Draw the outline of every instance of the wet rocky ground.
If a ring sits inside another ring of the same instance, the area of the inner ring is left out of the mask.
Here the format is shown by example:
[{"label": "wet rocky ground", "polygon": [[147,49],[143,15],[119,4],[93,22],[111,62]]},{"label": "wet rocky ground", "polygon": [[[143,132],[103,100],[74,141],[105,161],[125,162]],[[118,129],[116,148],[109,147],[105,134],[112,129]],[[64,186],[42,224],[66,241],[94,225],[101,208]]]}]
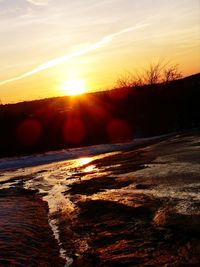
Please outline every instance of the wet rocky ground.
[{"label": "wet rocky ground", "polygon": [[102,160],[97,160],[93,162],[97,169],[105,169],[105,174],[100,177],[84,176],[79,181],[69,185],[70,189],[66,192],[70,198],[76,205],[76,217],[70,221],[68,229],[65,220],[61,220],[61,226],[63,233],[63,244],[70,246],[69,242],[64,238],[70,234],[70,240],[73,240],[73,251],[75,258],[73,266],[200,266],[200,260],[200,151],[199,134],[190,136],[184,135],[176,136],[152,145],[132,151],[125,151]]},{"label": "wet rocky ground", "polygon": [[[11,266],[64,266],[63,259],[66,263],[65,266],[89,266],[177,266],[200,266],[200,135],[198,130],[190,133],[180,134],[164,138],[156,142],[151,142],[147,145],[112,153],[57,163],[16,171],[15,177],[9,172],[2,176],[0,195],[0,207],[2,215],[0,221],[1,228],[0,239],[0,265],[8,260]],[[19,233],[19,239],[15,239],[15,226]],[[11,225],[7,239],[6,230]],[[18,208],[19,212],[15,212]]]},{"label": "wet rocky ground", "polygon": [[64,266],[64,262],[59,258],[59,250],[48,222],[48,205],[38,197],[35,193],[19,188],[12,188],[0,190],[0,266],[27,266],[54,267]]}]

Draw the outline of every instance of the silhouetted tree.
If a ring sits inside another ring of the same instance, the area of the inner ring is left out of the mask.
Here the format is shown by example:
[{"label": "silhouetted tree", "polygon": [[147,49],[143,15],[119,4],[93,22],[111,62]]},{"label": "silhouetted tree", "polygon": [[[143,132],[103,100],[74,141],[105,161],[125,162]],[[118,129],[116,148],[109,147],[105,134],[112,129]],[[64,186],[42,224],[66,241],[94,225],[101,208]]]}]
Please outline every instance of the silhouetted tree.
[{"label": "silhouetted tree", "polygon": [[172,81],[176,80],[182,77],[182,75],[180,71],[178,69],[178,65],[176,64],[177,65],[173,65],[168,67],[164,69],[163,74],[163,81],[164,83],[168,83]]},{"label": "silhouetted tree", "polygon": [[144,81],[146,84],[150,84],[150,85],[159,83],[161,79],[163,66],[162,66],[160,62],[159,62],[155,64],[150,64],[148,69],[145,70],[144,77]]},{"label": "silhouetted tree", "polygon": [[163,83],[168,83],[172,81],[176,80],[182,77],[181,73],[178,69],[178,65],[177,64],[173,65],[169,65],[168,63],[165,64],[161,62],[157,62],[159,63],[151,63],[147,69],[145,70],[143,74],[137,74],[139,73],[133,74],[132,72],[128,71],[123,75],[121,75],[117,81],[117,87],[120,88],[125,88],[132,87],[132,88],[145,85],[146,84],[151,85],[160,83],[165,82]]}]

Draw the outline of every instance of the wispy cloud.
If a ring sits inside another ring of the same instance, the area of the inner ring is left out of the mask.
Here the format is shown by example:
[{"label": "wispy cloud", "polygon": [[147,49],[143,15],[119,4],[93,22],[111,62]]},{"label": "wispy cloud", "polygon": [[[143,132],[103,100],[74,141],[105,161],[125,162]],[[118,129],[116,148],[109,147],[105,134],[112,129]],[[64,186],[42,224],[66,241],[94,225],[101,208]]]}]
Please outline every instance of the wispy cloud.
[{"label": "wispy cloud", "polygon": [[28,2],[34,5],[40,6],[44,6],[48,4],[49,0],[25,0]]},{"label": "wispy cloud", "polygon": [[67,62],[76,57],[78,57],[86,54],[102,47],[109,43],[116,37],[126,33],[131,32],[148,26],[151,24],[146,23],[144,24],[139,24],[132,27],[129,27],[122,30],[103,37],[102,39],[95,43],[90,45],[87,47],[81,50],[55,58],[41,64],[35,68],[18,76],[11,78],[6,80],[0,81],[0,86],[13,82],[20,80],[33,75],[44,70],[51,68],[62,63]]}]

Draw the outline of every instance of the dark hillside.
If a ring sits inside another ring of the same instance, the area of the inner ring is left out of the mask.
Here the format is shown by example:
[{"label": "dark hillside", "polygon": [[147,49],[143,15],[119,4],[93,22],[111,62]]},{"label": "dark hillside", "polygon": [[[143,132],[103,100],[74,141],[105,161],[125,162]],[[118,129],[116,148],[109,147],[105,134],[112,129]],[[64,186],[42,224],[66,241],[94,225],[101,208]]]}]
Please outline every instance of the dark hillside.
[{"label": "dark hillside", "polygon": [[177,131],[185,130],[200,126],[200,107],[199,103],[200,95],[200,74],[196,74],[188,77],[165,84],[160,84],[121,88],[108,91],[87,94],[79,97],[59,97],[14,104],[0,105],[0,123],[1,127],[0,136],[0,157],[11,156],[21,154],[32,153],[63,148],[127,140],[131,138],[157,135]]}]

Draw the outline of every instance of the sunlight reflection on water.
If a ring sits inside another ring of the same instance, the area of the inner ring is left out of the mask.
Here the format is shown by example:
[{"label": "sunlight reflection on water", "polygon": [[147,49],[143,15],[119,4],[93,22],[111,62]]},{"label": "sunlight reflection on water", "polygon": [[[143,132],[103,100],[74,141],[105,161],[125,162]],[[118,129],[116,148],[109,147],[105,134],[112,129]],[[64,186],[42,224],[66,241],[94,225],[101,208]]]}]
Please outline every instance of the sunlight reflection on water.
[{"label": "sunlight reflection on water", "polygon": [[83,171],[86,173],[91,173],[89,172],[97,171],[98,170],[95,165],[90,165],[86,167],[86,169],[85,167]]},{"label": "sunlight reflection on water", "polygon": [[[87,156],[74,159],[21,169],[11,172],[1,173],[0,180],[0,190],[3,186],[7,188],[21,186],[26,189],[35,190],[40,193],[41,198],[48,203],[49,211],[49,224],[59,245],[61,258],[64,258],[69,267],[73,260],[64,246],[60,237],[60,225],[62,216],[66,221],[77,218],[78,208],[75,201],[95,200],[114,201],[127,206],[134,207],[139,207],[144,204],[145,198],[141,200],[141,195],[145,195],[151,198],[173,200],[173,208],[174,212],[188,215],[192,214],[196,215],[199,214],[199,163],[181,161],[172,154],[156,158],[150,162],[145,162],[144,168],[133,170],[129,165],[130,157],[126,158],[126,154],[120,155],[121,151],[102,154],[95,156]],[[75,196],[70,191],[73,184],[82,185],[83,193],[78,190]],[[113,156],[119,153],[119,156],[110,159],[105,157]],[[84,239],[84,247],[87,251],[87,240]],[[88,184],[89,194],[84,194]],[[87,184],[86,180],[90,180]]]},{"label": "sunlight reflection on water", "polygon": [[89,157],[83,157],[85,158],[80,158],[74,161],[78,162],[77,163],[77,165],[82,166],[83,166],[91,162],[92,160],[93,162],[93,158]]},{"label": "sunlight reflection on water", "polygon": [[108,152],[110,153],[100,154],[95,156],[83,157],[71,160],[66,160],[32,167],[20,168],[13,171],[6,171],[1,173],[0,180],[1,184],[0,189],[21,186],[25,189],[30,190],[36,190],[41,196],[44,201],[48,203],[49,211],[49,224],[59,245],[61,257],[65,259],[68,267],[71,264],[73,260],[67,256],[67,252],[64,248],[60,238],[59,220],[61,213],[64,217],[64,213],[73,218],[75,207],[68,196],[69,185],[82,179],[90,179],[96,177],[101,178],[102,175],[105,175],[105,167],[98,168],[93,162],[96,160],[106,158],[106,157],[120,153],[121,152]]}]

